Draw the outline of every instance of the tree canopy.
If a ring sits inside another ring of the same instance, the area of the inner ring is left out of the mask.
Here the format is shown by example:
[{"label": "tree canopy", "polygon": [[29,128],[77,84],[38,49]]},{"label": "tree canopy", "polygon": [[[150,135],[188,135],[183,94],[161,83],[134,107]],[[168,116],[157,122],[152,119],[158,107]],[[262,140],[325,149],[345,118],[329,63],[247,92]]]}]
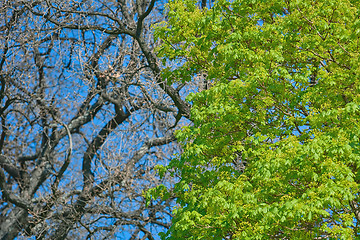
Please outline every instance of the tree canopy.
[{"label": "tree canopy", "polygon": [[191,110],[192,125],[177,132],[176,136],[183,146],[183,152],[171,161],[170,166],[158,168],[161,175],[168,171],[179,180],[172,193],[161,186],[150,193],[155,197],[175,195],[179,205],[174,211],[173,225],[163,237],[169,239],[311,239],[317,238],[350,239],[360,235],[359,171],[360,157],[359,64],[360,8],[358,0],[305,0],[299,1],[277,0],[259,1],[249,0],[217,1],[211,9],[199,9],[193,0],[176,0],[169,3],[168,22],[157,25],[156,34],[163,42],[157,51],[167,64],[172,61],[177,63],[176,67],[166,68],[162,76],[170,81],[194,82],[199,75],[206,75],[210,88],[192,95],[186,99],[194,104]]}]

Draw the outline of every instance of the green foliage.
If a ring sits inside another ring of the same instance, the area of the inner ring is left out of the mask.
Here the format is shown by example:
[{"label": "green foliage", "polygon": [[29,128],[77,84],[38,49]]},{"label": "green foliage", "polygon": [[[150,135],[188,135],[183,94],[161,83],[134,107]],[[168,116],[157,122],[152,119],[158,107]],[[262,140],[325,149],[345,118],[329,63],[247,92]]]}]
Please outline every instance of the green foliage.
[{"label": "green foliage", "polygon": [[[174,61],[178,67],[164,71],[164,77],[169,81],[191,81],[198,74],[206,71],[208,80],[214,83],[210,89],[191,95],[188,100],[193,102],[191,115],[194,125],[177,132],[177,138],[183,145],[184,153],[172,161],[166,169],[180,178],[174,190],[179,206],[174,212],[173,225],[164,238],[169,239],[253,239],[313,239],[317,237],[326,237],[332,239],[352,239],[359,235],[359,213],[360,115],[359,107],[360,97],[359,38],[360,34],[359,1],[341,0],[317,0],[285,1],[277,0],[257,1],[251,0],[217,1],[212,9],[198,10],[195,1],[172,1],[169,5],[169,22],[157,26],[156,34],[163,41],[158,54],[167,61]],[[154,198],[168,191],[164,188],[156,192]]]}]

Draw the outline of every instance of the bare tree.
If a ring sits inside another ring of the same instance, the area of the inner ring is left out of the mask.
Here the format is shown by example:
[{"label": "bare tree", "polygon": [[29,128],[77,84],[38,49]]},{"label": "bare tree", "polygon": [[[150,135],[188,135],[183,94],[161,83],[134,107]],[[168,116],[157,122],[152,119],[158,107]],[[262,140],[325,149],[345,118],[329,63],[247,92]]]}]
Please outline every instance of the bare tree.
[{"label": "bare tree", "polygon": [[155,239],[158,232],[169,227],[171,216],[170,202],[153,201],[146,208],[144,191],[165,181],[167,185],[171,179],[159,180],[154,173],[154,165],[166,163],[168,158],[179,150],[172,132],[190,116],[190,105],[183,100],[189,87],[166,84],[160,76],[160,67],[154,51],[156,44],[152,38],[151,24],[162,20],[163,2],[152,0],[103,0],[99,1],[45,0],[39,1],[17,0],[5,0],[0,3],[0,114],[1,121],[0,154],[0,239],[27,238],[31,236],[42,239]]}]

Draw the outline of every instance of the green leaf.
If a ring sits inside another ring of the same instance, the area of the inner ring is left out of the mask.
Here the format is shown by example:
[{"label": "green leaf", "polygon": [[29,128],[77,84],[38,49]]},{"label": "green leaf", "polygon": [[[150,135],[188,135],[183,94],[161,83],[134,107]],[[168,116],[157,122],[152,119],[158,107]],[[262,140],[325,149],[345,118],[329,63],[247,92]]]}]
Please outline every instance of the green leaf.
[{"label": "green leaf", "polygon": [[[219,0],[209,9],[199,9],[196,1],[187,1],[174,0],[169,3],[168,23],[155,26],[155,34],[163,41],[157,50],[165,63],[174,62],[173,68],[164,68],[162,76],[169,83],[191,81],[196,85],[204,74],[211,88],[191,94],[185,99],[192,104],[191,115],[192,125],[176,132],[176,136],[182,147],[182,154],[173,158],[168,167],[158,167],[160,177],[169,172],[178,179],[173,190],[179,205],[173,212],[173,224],[163,239],[224,239],[231,236],[235,239],[264,239],[275,238],[298,239],[314,239],[322,236],[331,239],[354,239],[360,232],[355,226],[359,199],[360,154],[359,134],[360,124],[359,103],[360,75],[359,20],[360,6],[357,1],[339,0],[306,0],[292,1],[272,0],[259,2],[254,0]],[[169,192],[161,187],[149,192],[152,198],[169,196]]]}]

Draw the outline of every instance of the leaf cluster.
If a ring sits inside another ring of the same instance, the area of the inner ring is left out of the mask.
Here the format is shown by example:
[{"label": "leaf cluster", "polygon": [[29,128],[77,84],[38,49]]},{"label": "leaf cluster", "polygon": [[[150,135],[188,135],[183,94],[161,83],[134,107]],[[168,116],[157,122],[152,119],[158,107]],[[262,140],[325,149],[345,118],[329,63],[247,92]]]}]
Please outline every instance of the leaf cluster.
[{"label": "leaf cluster", "polygon": [[179,206],[174,212],[173,226],[164,238],[169,239],[313,239],[318,237],[342,239],[351,239],[359,234],[359,135],[359,96],[359,35],[359,5],[357,1],[342,0],[298,1],[272,0],[259,2],[251,0],[218,0],[211,9],[198,10],[194,1],[172,1],[169,5],[169,22],[156,28],[157,36],[163,41],[158,54],[168,61],[176,61],[178,67],[165,70],[164,77],[170,81],[190,81],[201,72],[207,72],[207,80],[213,82],[212,88],[192,95],[187,99],[193,102],[191,117],[194,124],[177,133],[177,138],[183,145],[184,152],[177,158],[173,159],[167,169],[180,178],[174,190]]}]

